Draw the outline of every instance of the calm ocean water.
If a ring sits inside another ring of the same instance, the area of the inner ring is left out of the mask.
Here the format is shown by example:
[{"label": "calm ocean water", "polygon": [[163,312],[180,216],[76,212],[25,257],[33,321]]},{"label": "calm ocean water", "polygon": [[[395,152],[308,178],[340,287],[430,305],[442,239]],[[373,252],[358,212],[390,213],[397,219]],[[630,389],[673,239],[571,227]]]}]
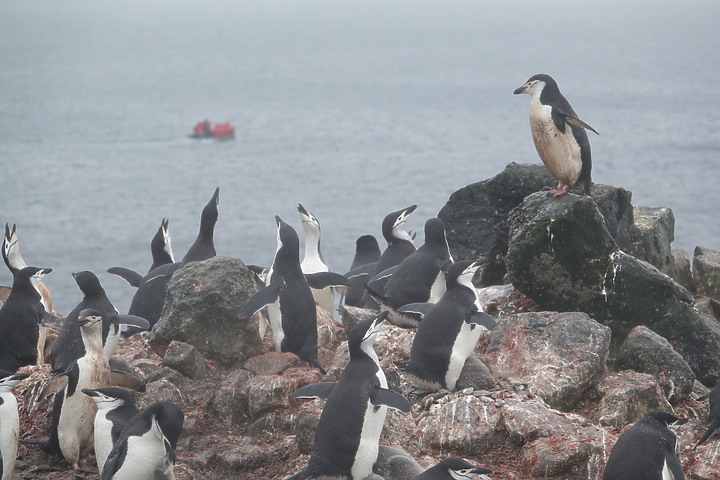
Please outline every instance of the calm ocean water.
[{"label": "calm ocean water", "polygon": [[[621,186],[633,191],[634,204],[672,207],[676,217],[675,247],[691,251],[697,244],[720,250],[720,91],[717,87],[720,3],[714,0],[680,2],[474,1],[230,1],[127,0],[123,2],[4,0],[0,15],[0,222],[17,223],[24,257],[31,264],[55,269],[46,279],[54,295],[56,310],[66,314],[82,297],[69,273],[87,269],[96,272],[120,312],[126,311],[135,289],[104,271],[117,264],[145,272],[151,263],[149,243],[163,216],[169,218],[175,256],[181,258],[196,236],[200,212],[216,186],[220,186],[220,215],[215,234],[218,253],[239,257],[247,263],[269,264],[276,249],[274,214],[300,228],[296,207],[299,202],[319,218],[323,227],[323,253],[332,269],[342,273],[350,266],[356,237],[370,232],[380,238],[380,222],[386,213],[413,204],[419,204],[407,227],[421,233],[425,219],[436,215],[455,189],[496,175],[510,162],[537,162],[528,127],[529,96],[512,96],[512,91],[534,73],[551,73],[580,116],[602,134],[592,137],[594,182]],[[214,121],[232,121],[238,130],[236,142],[194,142],[186,137],[196,121],[206,117]],[[11,284],[9,272],[1,267],[0,284]]]}]

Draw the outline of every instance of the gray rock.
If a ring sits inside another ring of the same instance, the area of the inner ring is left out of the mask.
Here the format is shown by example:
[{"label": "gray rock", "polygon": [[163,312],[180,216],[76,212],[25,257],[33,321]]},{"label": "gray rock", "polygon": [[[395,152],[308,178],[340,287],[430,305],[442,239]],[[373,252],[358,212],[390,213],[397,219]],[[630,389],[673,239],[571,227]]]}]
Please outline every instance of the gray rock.
[{"label": "gray rock", "polygon": [[720,302],[720,252],[706,248],[700,247],[696,247],[694,252],[693,263],[693,279],[698,294],[709,297]]},{"label": "gray rock", "polygon": [[623,371],[606,377],[599,386],[598,389],[602,397],[598,411],[598,420],[601,425],[619,427],[638,421],[650,412],[657,410],[672,410],[664,395],[656,377],[650,374],[631,371]]},{"label": "gray rock", "polygon": [[510,214],[511,238],[508,253],[508,267],[514,286],[536,302],[541,309],[560,311],[583,311],[612,329],[614,342],[617,347],[633,327],[643,324],[669,340],[690,366],[697,377],[706,384],[713,384],[720,374],[720,326],[692,308],[692,294],[651,265],[619,250],[604,224],[602,217],[591,198],[568,195],[557,198],[548,198],[541,194],[532,194]]},{"label": "gray rock", "polygon": [[610,344],[610,329],[596,322],[582,312],[567,313],[542,312],[517,314],[506,318],[500,318],[496,327],[491,333],[490,341],[485,357],[485,362],[495,377],[509,376],[527,384],[530,391],[542,397],[551,407],[569,412],[582,398],[589,389],[598,383],[604,372]]},{"label": "gray rock", "polygon": [[213,396],[209,410],[215,420],[227,427],[234,427],[249,422],[251,418],[249,413],[248,400],[246,393],[246,385],[251,377],[250,371],[242,370],[237,370],[222,382]]},{"label": "gray rock", "polygon": [[670,275],[674,265],[671,250],[671,244],[674,239],[674,232],[675,220],[672,210],[666,207],[654,208],[639,206],[635,206],[633,214],[634,224],[631,230],[630,240],[628,244],[618,243],[625,252],[651,264],[664,273]]},{"label": "gray rock", "polygon": [[691,260],[687,251],[680,249],[672,249],[671,252],[672,260],[672,264],[669,275],[679,284],[694,293],[696,289],[693,282],[691,267]]},{"label": "gray rock", "polygon": [[667,340],[644,326],[638,326],[631,331],[621,346],[615,361],[615,369],[620,370],[633,370],[637,372],[652,374],[657,378],[667,399],[674,405],[689,397],[693,390],[695,376],[687,363],[673,348]]},{"label": "gray rock", "polygon": [[193,345],[176,341],[172,341],[168,347],[165,355],[163,358],[163,365],[173,369],[185,376],[195,379],[206,376],[210,371],[202,356]]},{"label": "gray rock", "polygon": [[251,273],[240,259],[218,256],[205,261],[189,263],[176,272],[169,283],[165,304],[160,319],[151,332],[149,341],[161,355],[173,339],[193,345],[206,357],[224,365],[244,360],[262,352],[262,345],[256,318],[245,319],[242,313],[246,303],[256,290],[255,282]]}]

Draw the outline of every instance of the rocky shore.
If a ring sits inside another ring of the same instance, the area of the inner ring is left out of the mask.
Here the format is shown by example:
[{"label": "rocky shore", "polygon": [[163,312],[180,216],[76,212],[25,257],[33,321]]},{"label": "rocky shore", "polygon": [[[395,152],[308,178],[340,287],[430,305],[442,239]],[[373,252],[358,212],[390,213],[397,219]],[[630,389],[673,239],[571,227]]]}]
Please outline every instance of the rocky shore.
[{"label": "rocky shore", "polygon": [[[460,376],[461,389],[417,397],[393,363],[407,360],[415,331],[385,325],[375,346],[391,387],[414,402],[410,413],[390,411],[380,443],[404,450],[426,468],[451,455],[491,468],[491,479],[599,479],[616,438],[625,428],[655,409],[671,410],[691,420],[678,430],[679,455],[687,479],[719,479],[720,441],[711,441],[692,451],[707,422],[706,402],[699,400],[720,378],[720,252],[698,247],[692,254],[671,249],[675,221],[671,209],[633,206],[631,192],[618,187],[593,185],[592,196],[549,197],[541,190],[555,181],[542,165],[511,164],[497,176],[456,191],[438,215],[445,222],[449,244],[455,260],[485,258],[488,262],[475,281],[485,308],[497,321],[497,327],[480,339],[471,361],[488,367],[481,378]],[[125,368],[143,381],[145,391],[135,394],[140,408],[164,398],[180,405],[186,416],[175,470],[177,479],[282,479],[300,469],[312,451],[315,427],[322,409],[322,401],[290,399],[290,394],[304,384],[338,379],[348,359],[346,337],[350,327],[374,312],[341,306],[343,326],[334,321],[329,313],[318,309],[319,359],[328,372],[325,377],[294,355],[272,352],[269,334],[259,316],[243,319],[244,305],[257,288],[251,273],[240,259],[221,256],[185,265],[173,275],[160,321],[152,331],[131,337],[120,346],[116,366]],[[17,387],[23,440],[47,438],[51,397],[42,391],[49,381],[48,366],[22,369],[32,376]],[[76,472],[29,445],[21,445],[15,479],[98,479],[93,456]]]}]

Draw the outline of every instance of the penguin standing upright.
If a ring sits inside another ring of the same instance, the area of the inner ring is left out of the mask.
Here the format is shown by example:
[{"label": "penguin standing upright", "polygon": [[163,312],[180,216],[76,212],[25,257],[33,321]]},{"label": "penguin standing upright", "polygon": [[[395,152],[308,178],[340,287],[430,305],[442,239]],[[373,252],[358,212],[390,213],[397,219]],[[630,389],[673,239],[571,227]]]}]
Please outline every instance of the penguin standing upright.
[{"label": "penguin standing upright", "polygon": [[425,243],[413,253],[408,256],[397,266],[380,273],[375,278],[385,275],[389,276],[383,292],[376,292],[368,286],[369,293],[382,309],[389,311],[388,321],[398,326],[416,328],[420,322],[419,316],[408,313],[398,312],[399,307],[412,303],[436,303],[446,291],[445,271],[453,261],[449,250],[444,223],[438,218],[429,218],[425,224]]},{"label": "penguin standing upright", "polygon": [[177,442],[181,433],[184,420],[184,416],[181,410],[174,404],[168,401],[160,401],[151,405],[139,413],[130,420],[115,443],[101,471],[101,480],[174,480],[173,466],[176,458]]},{"label": "penguin standing upright", "polygon": [[687,419],[678,417],[668,412],[656,411],[647,415],[620,435],[612,449],[606,464],[602,480],[684,480],[681,464],[676,452],[676,435],[669,427],[686,423]]},{"label": "penguin standing upright", "polygon": [[411,348],[409,362],[395,362],[399,369],[405,372],[414,384],[427,390],[434,391],[444,388],[453,391],[467,359],[472,353],[482,332],[493,329],[496,321],[482,310],[472,279],[481,263],[468,260],[455,262],[449,269],[446,278],[447,290],[441,299],[434,305],[430,305],[419,326]]},{"label": "penguin standing upright", "polygon": [[[8,223],[6,225],[1,252],[6,265],[10,271],[14,276],[18,271],[28,266],[23,257],[20,250],[20,245],[15,223],[11,230]],[[38,281],[34,285],[40,294],[42,303],[45,310],[49,313],[54,314],[52,307],[52,297],[50,292],[46,285],[42,282]]]},{"label": "penguin standing upright", "polygon": [[[298,210],[302,225],[305,237],[305,251],[303,259],[301,263],[301,268],[304,274],[309,274],[330,271],[323,258],[320,247],[321,233],[321,229],[320,224],[316,217],[311,214],[300,204],[298,204]],[[312,295],[319,306],[329,313],[333,314],[333,294],[331,286],[320,290],[311,288]]]},{"label": "penguin standing upright", "polygon": [[379,442],[388,407],[406,412],[410,410],[410,404],[403,396],[387,388],[387,380],[372,345],[387,314],[383,312],[376,317],[359,322],[349,333],[348,342],[350,360],[338,382],[313,384],[298,389],[292,396],[296,398],[327,398],[317,427],[313,451],[306,467],[287,480],[334,479],[364,480],[372,474],[372,468],[378,456]]},{"label": "penguin standing upright", "polygon": [[38,357],[38,344],[41,321],[45,318],[46,312],[41,302],[41,296],[36,287],[37,283],[47,274],[51,272],[50,268],[25,267],[17,272],[14,277],[12,290],[7,300],[0,309],[0,370],[14,372],[23,366],[36,364]]},{"label": "penguin standing upright", "polygon": [[547,74],[538,74],[529,78],[526,82],[512,93],[517,94],[527,93],[531,95],[530,122],[532,136],[538,154],[543,162],[558,181],[558,186],[549,193],[556,196],[567,194],[576,183],[582,186],[584,194],[590,195],[592,161],[590,145],[585,129],[598,133],[585,122],[579,119],[569,103],[561,93],[555,80]]},{"label": "penguin standing upright", "polygon": [[94,449],[93,436],[94,420],[97,409],[95,402],[89,397],[81,393],[83,389],[98,389],[110,386],[110,370],[107,359],[103,356],[102,333],[102,317],[99,312],[91,309],[85,309],[79,313],[77,322],[81,328],[81,332],[85,353],[82,357],[74,361],[65,374],[68,378],[68,383],[62,393],[63,399],[58,419],[57,431],[60,450],[64,458],[73,468],[77,470],[79,460],[87,456]]},{"label": "penguin standing upright", "polygon": [[718,382],[708,396],[709,410],[708,427],[693,449],[693,450],[708,440],[720,426],[720,382]]},{"label": "penguin standing upright", "polygon": [[317,329],[316,308],[310,287],[323,288],[331,285],[338,286],[346,284],[347,280],[342,275],[331,272],[322,272],[304,275],[300,267],[299,254],[299,237],[293,228],[276,216],[277,234],[277,250],[273,263],[266,280],[267,285],[250,298],[245,308],[245,314],[248,318],[267,305],[268,315],[275,347],[278,351],[295,353],[305,361],[325,372],[318,360],[317,343],[318,336]]},{"label": "penguin standing upright", "polygon": [[376,238],[372,235],[362,235],[356,241],[356,251],[350,269],[345,275],[348,280],[348,284],[346,288],[344,302],[345,305],[356,307],[362,307],[362,301],[365,290],[364,286],[368,281],[369,272],[374,268],[381,255],[381,252]]},{"label": "penguin standing upright", "polygon": [[[160,226],[151,241],[151,251],[153,262],[148,271],[149,272],[161,266],[174,263],[174,256],[172,250],[169,228],[169,220],[164,218]],[[124,279],[132,286],[139,287],[144,277],[135,271],[124,267],[111,267],[106,272],[119,276]]]},{"label": "penguin standing upright", "polygon": [[108,387],[97,389],[82,389],[82,393],[90,397],[97,404],[97,411],[94,421],[94,449],[98,469],[101,473],[107,457],[120,436],[124,428],[134,416],[139,413],[130,391],[116,387]]},{"label": "penguin standing upright", "polygon": [[[397,265],[404,259],[411,254],[416,251],[413,241],[413,239],[405,229],[405,224],[409,215],[417,208],[416,204],[411,206],[391,213],[385,216],[382,223],[382,233],[387,245],[380,258],[368,275],[368,279],[373,279],[377,274]],[[377,309],[377,304],[366,291],[363,296],[363,308]],[[375,282],[369,283],[372,289],[378,292],[382,292],[388,279],[384,278]]]},{"label": "penguin standing upright", "polygon": [[[128,314],[144,318],[153,326],[157,323],[162,312],[167,291],[167,286],[173,274],[185,264],[194,261],[202,261],[214,257],[216,253],[214,245],[214,229],[218,218],[219,198],[219,186],[201,213],[200,229],[194,243],[188,250],[181,262],[169,263],[160,266],[150,271],[141,281],[129,307]],[[128,334],[138,333],[138,329],[131,327],[127,329]]]},{"label": "penguin standing upright", "polygon": [[9,480],[15,467],[18,446],[19,434],[19,419],[17,401],[11,390],[17,383],[29,376],[29,374],[4,371],[0,371],[0,480]]},{"label": "penguin standing upright", "polygon": [[110,300],[96,275],[89,271],[82,271],[71,274],[83,294],[83,300],[65,317],[58,336],[49,351],[53,373],[63,373],[74,361],[83,356],[85,352],[81,334],[81,328],[77,322],[80,312],[86,309],[92,309],[98,312],[102,317],[102,339],[105,358],[109,360],[114,353],[119,341],[121,325],[132,325],[138,328],[149,329],[149,322],[139,317],[128,315],[120,315]]}]

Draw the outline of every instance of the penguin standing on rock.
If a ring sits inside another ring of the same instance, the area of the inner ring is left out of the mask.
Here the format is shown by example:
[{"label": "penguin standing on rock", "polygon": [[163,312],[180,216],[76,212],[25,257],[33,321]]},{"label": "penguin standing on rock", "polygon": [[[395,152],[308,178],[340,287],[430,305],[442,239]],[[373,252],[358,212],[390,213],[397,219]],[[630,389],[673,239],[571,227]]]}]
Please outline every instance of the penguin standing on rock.
[{"label": "penguin standing on rock", "polygon": [[160,401],[151,405],[132,418],[125,427],[112,449],[101,471],[101,480],[174,480],[173,466],[176,458],[177,442],[181,433],[184,421],[184,414],[176,405],[168,401]]},{"label": "penguin standing on rock", "polygon": [[349,333],[348,340],[350,360],[338,382],[313,384],[302,387],[292,394],[293,398],[327,398],[317,427],[313,451],[306,467],[287,480],[333,479],[364,480],[370,476],[378,455],[380,435],[384,424],[388,406],[407,413],[410,409],[410,404],[403,396],[387,388],[387,380],[372,345],[388,312],[383,312],[379,316],[359,322]]},{"label": "penguin standing on rock", "polygon": [[19,419],[17,401],[11,390],[17,383],[29,376],[29,374],[0,371],[0,480],[9,480],[14,470],[17,454],[19,434]]},{"label": "penguin standing on rock", "polygon": [[110,386],[111,377],[108,362],[103,354],[102,335],[102,317],[99,312],[91,309],[85,309],[80,312],[76,323],[80,326],[85,355],[73,362],[65,374],[68,378],[68,383],[62,393],[63,398],[58,420],[57,435],[61,452],[66,461],[76,470],[79,460],[87,456],[93,450],[94,442],[93,432],[95,415],[97,410],[96,403],[89,397],[81,393],[83,389],[98,389]]},{"label": "penguin standing on rock", "polygon": [[26,267],[17,272],[14,276],[12,291],[0,309],[0,370],[14,372],[23,366],[36,364],[38,357],[38,343],[40,332],[40,324],[47,314],[41,302],[41,296],[36,286],[44,276],[53,270],[48,268]]},{"label": "penguin standing on rock", "polygon": [[538,154],[543,162],[558,181],[557,187],[549,192],[555,196],[564,195],[577,184],[581,184],[584,194],[590,195],[592,161],[590,145],[585,129],[598,133],[591,126],[579,119],[570,104],[561,93],[555,80],[547,74],[538,74],[529,78],[526,83],[516,89],[513,94],[531,94],[530,123],[532,136]]},{"label": "penguin standing on rock", "polygon": [[[447,290],[437,304],[429,304],[425,314],[414,338],[408,362],[396,362],[396,364],[410,379],[417,386],[430,391],[436,391],[444,388],[453,391],[468,358],[472,353],[482,333],[495,327],[495,320],[482,310],[472,278],[482,263],[465,260],[455,263],[449,268],[446,279]],[[407,305],[400,310],[424,311],[423,307],[415,309],[416,305]]]},{"label": "penguin standing on rock", "polygon": [[612,449],[604,470],[603,480],[684,480],[684,476],[679,458],[676,453],[676,435],[669,427],[686,423],[687,419],[678,417],[668,412],[656,411],[647,415],[620,435]]},{"label": "penguin standing on rock", "polygon": [[83,393],[92,399],[97,404],[97,411],[94,421],[94,448],[98,470],[101,471],[110,452],[120,436],[124,428],[134,416],[139,413],[131,393],[123,388],[108,387],[97,389],[81,389]]}]

